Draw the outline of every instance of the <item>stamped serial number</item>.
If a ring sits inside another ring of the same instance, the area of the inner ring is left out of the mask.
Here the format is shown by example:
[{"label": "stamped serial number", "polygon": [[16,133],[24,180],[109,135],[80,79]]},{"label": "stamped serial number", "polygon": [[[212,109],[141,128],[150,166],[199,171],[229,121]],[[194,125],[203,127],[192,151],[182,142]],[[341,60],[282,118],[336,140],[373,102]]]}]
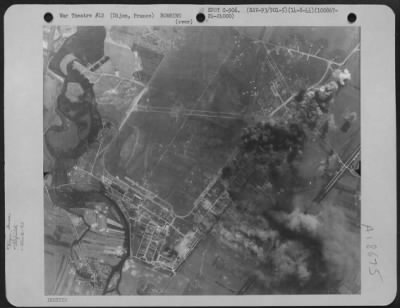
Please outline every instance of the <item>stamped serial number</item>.
[{"label": "stamped serial number", "polygon": [[63,297],[52,297],[47,299],[49,303],[50,302],[67,302],[67,298]]},{"label": "stamped serial number", "polygon": [[365,247],[367,252],[368,260],[368,272],[370,276],[379,277],[382,282],[383,282],[383,277],[381,272],[379,268],[380,264],[379,259],[379,248],[374,238],[374,228],[369,225],[363,224],[360,226],[364,227],[365,235],[365,240],[366,244]]}]

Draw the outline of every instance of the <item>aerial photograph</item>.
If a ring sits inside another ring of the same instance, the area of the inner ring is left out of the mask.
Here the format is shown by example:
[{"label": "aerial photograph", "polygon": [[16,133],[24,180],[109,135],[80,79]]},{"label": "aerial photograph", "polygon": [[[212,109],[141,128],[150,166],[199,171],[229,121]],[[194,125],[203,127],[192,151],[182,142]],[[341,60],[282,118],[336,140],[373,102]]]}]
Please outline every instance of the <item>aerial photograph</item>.
[{"label": "aerial photograph", "polygon": [[43,173],[44,213],[44,291],[47,296],[152,295],[222,295],[361,294],[360,188],[361,182],[360,113],[360,27],[342,27],[100,26],[43,26]]}]

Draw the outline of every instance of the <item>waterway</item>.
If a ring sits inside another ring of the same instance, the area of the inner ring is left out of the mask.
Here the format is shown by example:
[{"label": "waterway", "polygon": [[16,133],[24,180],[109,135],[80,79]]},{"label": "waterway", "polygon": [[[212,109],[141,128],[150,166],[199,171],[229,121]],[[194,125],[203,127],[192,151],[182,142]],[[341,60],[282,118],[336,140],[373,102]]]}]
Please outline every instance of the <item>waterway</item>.
[{"label": "waterway", "polygon": [[[55,160],[55,167],[52,171],[53,181],[49,191],[56,206],[79,215],[79,209],[92,208],[96,202],[108,205],[110,209],[109,213],[110,218],[122,224],[125,231],[124,249],[129,252],[129,223],[114,200],[105,195],[105,190],[101,182],[90,190],[83,191],[72,185],[55,188],[68,182],[67,174],[89,147],[97,138],[98,134],[102,128],[102,121],[101,116],[97,109],[96,99],[92,84],[86,78],[73,68],[71,63],[67,68],[67,75],[64,79],[61,91],[57,98],[56,111],[62,121],[62,125],[54,125],[48,129],[44,137],[45,145]],[[82,64],[93,63],[104,55],[104,48],[99,50],[93,47],[104,47],[104,40],[103,31],[97,27],[84,27],[77,30],[77,34],[70,38],[53,58],[52,65],[57,67],[62,59],[62,54],[73,53]],[[66,96],[67,86],[69,82],[78,83],[84,92],[75,103]],[[111,273],[105,284],[104,294],[108,291],[108,286],[114,274],[120,272],[129,253],[125,253],[117,264],[112,267]],[[58,65],[53,61],[58,60]]]}]

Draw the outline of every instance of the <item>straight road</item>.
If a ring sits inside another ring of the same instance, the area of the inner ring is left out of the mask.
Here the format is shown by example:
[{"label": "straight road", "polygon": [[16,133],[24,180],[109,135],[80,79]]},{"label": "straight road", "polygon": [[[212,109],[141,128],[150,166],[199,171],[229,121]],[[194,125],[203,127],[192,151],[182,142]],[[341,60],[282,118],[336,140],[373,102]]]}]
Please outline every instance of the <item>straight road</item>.
[{"label": "straight road", "polygon": [[359,158],[360,152],[360,145],[358,145],[356,149],[352,152],[348,159],[342,164],[340,168],[333,177],[318,194],[314,199],[313,201],[318,203],[321,202],[332,189],[352,163]]}]

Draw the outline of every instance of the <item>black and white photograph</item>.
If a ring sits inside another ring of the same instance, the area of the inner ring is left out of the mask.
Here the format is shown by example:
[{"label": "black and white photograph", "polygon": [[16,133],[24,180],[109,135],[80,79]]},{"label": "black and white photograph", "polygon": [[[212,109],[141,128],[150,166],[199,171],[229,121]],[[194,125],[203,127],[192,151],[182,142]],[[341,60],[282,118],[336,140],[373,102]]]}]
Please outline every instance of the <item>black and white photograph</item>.
[{"label": "black and white photograph", "polygon": [[395,13],[388,5],[322,4],[139,5],[133,4],[106,5],[70,4],[13,5],[4,13],[5,281],[7,302],[14,306],[130,306],[342,306],[389,305],[397,296],[397,209]]},{"label": "black and white photograph", "polygon": [[361,166],[360,139],[360,35],[358,27],[210,27],[46,26],[43,30],[44,189],[45,295],[155,295],[328,294],[360,294],[360,188]]}]

